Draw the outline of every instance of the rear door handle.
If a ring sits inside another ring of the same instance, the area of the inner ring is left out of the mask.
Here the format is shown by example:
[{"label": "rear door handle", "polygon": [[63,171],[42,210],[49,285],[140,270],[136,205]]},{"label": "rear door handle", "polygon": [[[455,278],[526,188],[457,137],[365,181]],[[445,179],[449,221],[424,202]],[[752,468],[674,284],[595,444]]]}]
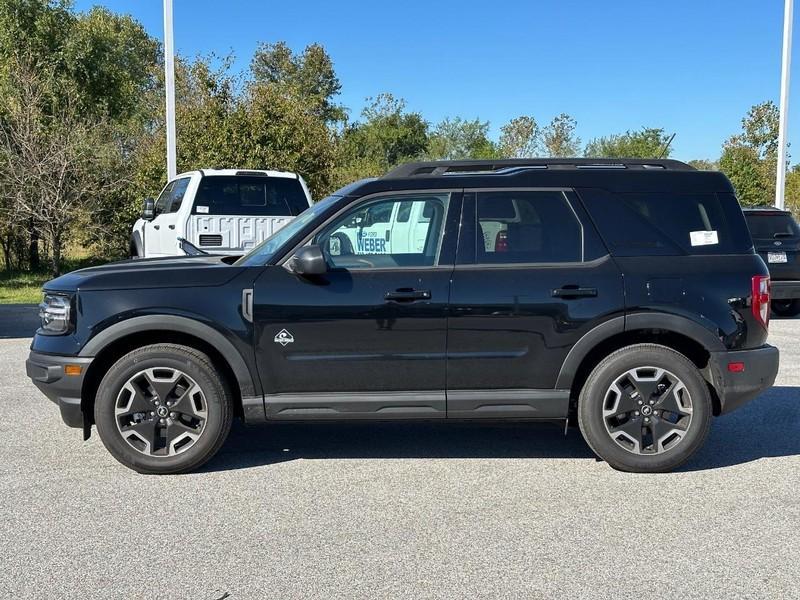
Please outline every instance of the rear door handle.
[{"label": "rear door handle", "polygon": [[411,302],[419,300],[426,300],[431,298],[431,292],[428,290],[398,289],[398,290],[387,292],[384,297],[387,302]]},{"label": "rear door handle", "polygon": [[176,229],[174,224],[170,224],[169,226],[168,224],[168,228],[172,230]]},{"label": "rear door handle", "polygon": [[567,299],[590,297],[595,297],[599,294],[597,288],[585,288],[572,285],[568,285],[561,288],[552,290],[552,296],[555,297]]}]

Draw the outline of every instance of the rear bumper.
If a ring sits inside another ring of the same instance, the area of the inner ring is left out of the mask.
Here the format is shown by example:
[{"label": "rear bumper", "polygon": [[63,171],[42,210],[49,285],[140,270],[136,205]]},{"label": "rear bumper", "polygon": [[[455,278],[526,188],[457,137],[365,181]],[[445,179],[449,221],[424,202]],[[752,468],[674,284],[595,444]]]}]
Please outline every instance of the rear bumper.
[{"label": "rear bumper", "polygon": [[[58,405],[62,419],[67,426],[78,428],[84,428],[84,417],[81,407],[81,392],[85,375],[93,358],[69,357],[43,354],[35,352],[31,352],[26,362],[26,373],[35,385],[52,401]],[[67,364],[81,366],[81,371],[79,375],[66,375],[63,368]]]},{"label": "rear bumper", "polygon": [[772,300],[781,300],[800,299],[800,281],[774,280],[770,283],[771,293],[770,295]]},{"label": "rear bumper", "polygon": [[[779,361],[779,353],[777,347],[765,345],[759,348],[739,351],[721,352],[712,352],[706,374],[719,395],[721,407],[720,414],[726,414],[742,406],[773,385],[778,371]],[[739,372],[731,372],[728,368],[729,363],[743,363],[745,369]]]}]

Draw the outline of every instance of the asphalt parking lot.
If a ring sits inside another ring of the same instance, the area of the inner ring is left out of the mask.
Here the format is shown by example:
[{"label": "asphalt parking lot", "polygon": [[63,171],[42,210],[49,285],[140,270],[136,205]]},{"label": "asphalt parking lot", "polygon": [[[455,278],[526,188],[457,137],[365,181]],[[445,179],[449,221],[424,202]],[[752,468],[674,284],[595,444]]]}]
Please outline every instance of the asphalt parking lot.
[{"label": "asphalt parking lot", "polygon": [[114,462],[95,434],[88,442],[61,423],[57,409],[34,388],[24,374],[30,308],[0,318],[0,478],[0,594],[10,598],[477,598],[800,598],[800,320],[773,320],[770,341],[781,348],[782,363],[776,387],[739,411],[715,420],[708,443],[694,460],[676,474],[624,475],[595,460],[576,429],[565,436],[557,427],[536,425],[480,426],[434,424],[276,425],[254,428],[236,427],[219,455],[198,474],[162,477],[137,475]]}]

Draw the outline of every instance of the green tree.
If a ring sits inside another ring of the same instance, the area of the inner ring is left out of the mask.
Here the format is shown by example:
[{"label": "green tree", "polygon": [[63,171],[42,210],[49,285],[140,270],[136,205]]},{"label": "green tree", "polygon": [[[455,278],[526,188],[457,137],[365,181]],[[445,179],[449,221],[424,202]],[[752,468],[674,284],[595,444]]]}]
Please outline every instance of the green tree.
[{"label": "green tree", "polygon": [[638,131],[628,131],[623,134],[619,134],[593,139],[588,143],[584,153],[587,157],[610,158],[659,158],[668,157],[670,153],[669,143],[670,135],[666,134],[663,128],[649,128],[645,127]]},{"label": "green tree", "polygon": [[552,119],[550,123],[542,130],[542,142],[546,156],[551,157],[574,157],[579,155],[581,142],[580,138],[576,136],[577,121],[572,117],[565,113],[561,113]]},{"label": "green tree", "polygon": [[498,154],[496,146],[488,137],[489,123],[478,119],[472,120],[465,120],[457,116],[456,118],[447,118],[436,125],[430,136],[427,155],[430,159],[441,160],[476,159],[495,158]]},{"label": "green tree", "polygon": [[[770,197],[770,187],[763,176],[763,167],[756,151],[752,148],[744,145],[728,144],[724,149],[719,162],[720,170],[727,175],[736,191],[740,203],[747,206],[761,205],[769,202]],[[774,192],[774,182],[771,187]]]},{"label": "green tree", "polygon": [[324,120],[330,123],[343,120],[346,114],[343,107],[335,103],[333,99],[338,95],[341,89],[341,84],[335,73],[332,59],[320,44],[312,44],[306,47],[302,53],[295,54],[283,40],[273,44],[262,43],[256,50],[251,63],[251,71],[256,83],[273,86],[282,93],[303,99],[306,104],[312,107],[313,111]]},{"label": "green tree", "polygon": [[[64,247],[74,232],[73,225],[84,215],[89,215],[88,223],[95,224],[91,216],[102,199],[120,183],[116,178],[119,150],[114,143],[109,124],[106,120],[86,118],[79,109],[80,100],[67,89],[58,89],[63,84],[51,69],[44,69],[29,62],[15,62],[2,88],[5,105],[0,125],[0,190],[5,195],[0,203],[5,217],[12,221],[19,219],[34,226],[43,236],[50,250],[51,270],[54,277],[60,273]],[[55,109],[50,105],[53,97],[60,97],[62,101]]]},{"label": "green tree", "polygon": [[688,164],[698,170],[719,170],[719,162],[706,159],[694,159],[688,161]]},{"label": "green tree", "polygon": [[501,156],[509,158],[530,158],[538,155],[540,151],[540,141],[541,131],[534,117],[530,116],[521,116],[511,120],[501,128],[501,133],[497,150]]},{"label": "green tree", "polygon": [[423,155],[428,145],[428,126],[420,114],[415,112],[407,112],[405,101],[383,92],[374,98],[368,98],[368,104],[361,113],[362,121],[345,126],[340,145],[339,166],[337,170],[337,183],[344,184],[356,179],[371,176],[377,176],[399,163],[418,158]]},{"label": "green tree", "polygon": [[[102,8],[95,8],[86,13],[74,13],[70,2],[54,0],[7,0],[0,3],[0,116],[9,114],[16,95],[14,69],[22,65],[39,75],[37,105],[29,107],[30,113],[39,115],[39,122],[50,119],[54,127],[58,120],[67,121],[78,131],[96,132],[98,123],[103,123],[102,151],[109,160],[104,161],[102,173],[90,174],[84,169],[74,170],[83,177],[98,175],[108,181],[117,181],[126,176],[131,156],[140,136],[147,130],[150,117],[144,99],[156,82],[153,75],[158,57],[158,42],[146,34],[144,27],[129,16],[116,14]],[[88,227],[106,216],[93,211],[93,219],[82,218],[88,211],[77,205],[71,211],[81,227],[71,222],[69,228],[78,228],[85,239],[92,240],[104,237],[104,228]],[[110,192],[112,186],[96,186],[86,179],[87,188],[107,206],[106,214],[116,215],[120,206],[120,192]],[[29,259],[34,266],[38,250],[39,222],[33,218],[14,228],[30,238]],[[73,114],[64,115],[67,106]]]},{"label": "green tree", "polygon": [[787,173],[785,192],[785,205],[787,209],[791,210],[796,218],[800,218],[800,166],[796,166]]},{"label": "green tree", "polygon": [[729,178],[733,184],[740,202],[746,205],[771,204],[775,195],[775,184],[777,165],[779,110],[771,100],[753,106],[742,120],[742,131],[734,135],[725,142],[720,160],[720,168]]}]

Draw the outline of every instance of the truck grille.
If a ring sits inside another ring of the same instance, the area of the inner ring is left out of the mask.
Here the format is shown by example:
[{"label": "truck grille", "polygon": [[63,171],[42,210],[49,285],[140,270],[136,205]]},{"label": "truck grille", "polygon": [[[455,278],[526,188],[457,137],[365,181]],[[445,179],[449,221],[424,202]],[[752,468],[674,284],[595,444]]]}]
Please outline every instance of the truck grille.
[{"label": "truck grille", "polygon": [[211,235],[199,235],[199,242],[200,246],[222,246],[222,235],[216,234]]}]

